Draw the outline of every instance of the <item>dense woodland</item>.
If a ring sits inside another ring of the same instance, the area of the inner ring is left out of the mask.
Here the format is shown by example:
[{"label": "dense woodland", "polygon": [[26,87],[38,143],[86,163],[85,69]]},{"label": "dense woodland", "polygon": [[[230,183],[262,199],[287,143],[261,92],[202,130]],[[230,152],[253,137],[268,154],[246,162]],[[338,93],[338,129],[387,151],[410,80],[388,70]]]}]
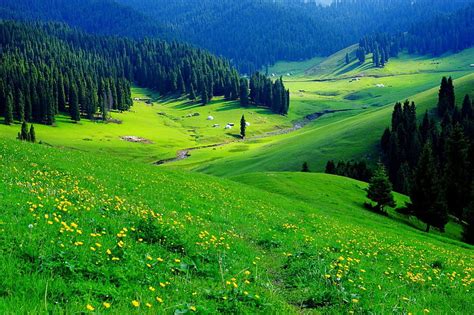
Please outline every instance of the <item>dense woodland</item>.
[{"label": "dense woodland", "polygon": [[[192,43],[207,49],[232,61],[242,73],[251,74],[265,66],[280,60],[297,60],[310,58],[319,55],[328,55],[354,43],[367,34],[378,32],[395,34],[406,31],[412,24],[416,25],[440,13],[451,12],[464,6],[466,1],[438,0],[419,0],[415,2],[408,0],[339,0],[328,6],[322,6],[310,1],[300,1],[206,0],[198,1],[178,0],[174,1],[162,0],[43,0],[39,1],[19,0],[3,0],[0,4],[0,18],[11,19],[34,19],[63,22],[89,32],[127,36],[135,38],[150,37],[158,37],[162,39],[175,39]],[[432,39],[425,36],[426,40]]]},{"label": "dense woodland", "polygon": [[[285,87],[281,77],[273,82],[272,80],[257,72],[250,77],[250,82],[246,79],[242,79],[241,84],[241,103],[245,106],[251,103],[260,106],[268,107],[270,109],[274,112],[280,114],[287,114],[289,108],[290,98],[290,92]],[[245,91],[249,89],[249,92]]]},{"label": "dense woodland", "polygon": [[447,52],[457,52],[470,47],[474,44],[474,4],[470,5],[455,12],[450,13],[440,14],[423,21],[411,24],[407,32],[392,34],[378,32],[373,35],[364,36],[359,42],[359,47],[356,52],[356,56],[362,64],[365,60],[367,54],[372,54],[374,66],[379,67],[383,67],[390,57],[396,57],[401,49],[406,49],[409,53],[428,54],[437,56]]},{"label": "dense woodland", "polygon": [[399,103],[395,105],[392,117],[391,128],[386,129],[381,139],[381,144],[383,159],[388,171],[389,178],[397,191],[408,194],[411,198],[411,203],[408,208],[408,213],[414,214],[427,224],[427,230],[431,225],[443,230],[448,218],[448,213],[461,220],[466,220],[473,217],[467,209],[472,208],[472,185],[474,177],[474,115],[474,106],[469,96],[463,96],[461,109],[455,105],[455,90],[451,78],[443,78],[440,87],[437,111],[431,115],[427,111],[419,125],[416,118],[416,105],[407,101],[403,104]]},{"label": "dense woodland", "polygon": [[188,93],[206,94],[210,100],[214,95],[238,94],[238,90],[228,92],[227,88],[231,89],[239,83],[227,85],[226,82],[238,82],[239,78],[237,71],[224,59],[217,58],[202,50],[196,49],[188,45],[147,39],[140,41],[122,38],[89,35],[60,24],[27,24],[0,21],[0,48],[2,52],[0,67],[0,114],[4,116],[6,123],[25,120],[53,125],[57,112],[69,112],[73,120],[78,121],[83,116],[94,118],[98,110],[105,119],[109,110],[126,110],[131,106],[130,91],[131,82],[156,90],[163,94],[170,93]]}]

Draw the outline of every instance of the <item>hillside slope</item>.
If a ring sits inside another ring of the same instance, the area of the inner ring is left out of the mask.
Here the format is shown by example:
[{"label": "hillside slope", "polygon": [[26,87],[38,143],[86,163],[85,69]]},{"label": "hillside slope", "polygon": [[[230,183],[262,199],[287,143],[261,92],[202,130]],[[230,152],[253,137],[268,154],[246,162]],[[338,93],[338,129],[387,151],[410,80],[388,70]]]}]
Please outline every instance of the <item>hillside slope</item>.
[{"label": "hillside slope", "polygon": [[[300,170],[302,163],[307,161],[314,171],[321,171],[328,160],[333,159],[344,159],[365,158],[374,163],[378,158],[377,147],[383,130],[388,126],[395,101],[401,101],[408,99],[415,102],[417,106],[417,113],[420,117],[427,110],[434,108],[437,104],[438,78],[443,72],[423,75],[391,77],[393,83],[402,86],[390,92],[373,86],[379,79],[368,78],[372,84],[362,80],[356,84],[365,84],[368,88],[367,93],[359,93],[354,101],[336,99],[334,103],[326,99],[318,103],[308,100],[302,102],[300,106],[319,106],[323,108],[344,109],[353,106],[354,110],[336,114],[327,115],[298,131],[269,139],[245,142],[245,146],[241,143],[229,145],[218,149],[211,153],[207,149],[195,152],[191,158],[176,164],[200,171],[216,175],[236,175],[243,172],[266,171],[289,171]],[[474,95],[474,73],[462,76],[455,72],[458,78],[454,82],[456,90],[458,103],[462,102],[462,96],[466,94]],[[424,84],[419,86],[413,80],[424,80]],[[377,107],[368,107],[363,105],[372,102]],[[293,111],[297,110],[295,105],[297,101],[292,101]],[[414,89],[419,89],[415,94],[407,94]],[[373,93],[380,93],[380,97],[375,99]],[[295,86],[305,86],[300,83],[295,82]],[[428,89],[420,93],[420,87]],[[430,80],[435,87],[429,88]],[[387,105],[380,107],[380,103]],[[333,85],[338,83],[328,82]]]},{"label": "hillside slope", "polygon": [[[328,197],[314,204],[311,200],[299,201],[234,182],[193,173],[166,171],[155,167],[112,158],[24,143],[0,140],[0,206],[3,210],[0,222],[0,313],[80,312],[145,313],[165,312],[298,313],[305,311],[332,313],[351,312],[395,312],[473,313],[474,298],[469,293],[474,282],[472,248],[457,242],[418,232],[411,227],[363,211],[359,203],[364,193],[357,182],[314,174],[316,180],[337,181]],[[325,186],[313,186],[311,193],[324,194]],[[346,186],[355,188],[350,194],[346,194]]]}]

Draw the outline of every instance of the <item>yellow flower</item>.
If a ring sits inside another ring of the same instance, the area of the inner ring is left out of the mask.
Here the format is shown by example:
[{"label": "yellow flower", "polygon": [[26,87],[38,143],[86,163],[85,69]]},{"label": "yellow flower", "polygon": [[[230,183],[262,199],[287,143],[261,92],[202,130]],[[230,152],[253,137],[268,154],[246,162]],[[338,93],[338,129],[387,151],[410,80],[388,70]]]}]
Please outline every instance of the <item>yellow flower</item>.
[{"label": "yellow flower", "polygon": [[153,286],[149,286],[149,290],[153,292],[154,290],[155,292],[155,288]]},{"label": "yellow flower", "polygon": [[160,257],[159,258],[158,256],[157,261],[161,262],[165,261]]},{"label": "yellow flower", "polygon": [[354,303],[358,303],[360,301],[357,299],[352,299],[353,304]]},{"label": "yellow flower", "polygon": [[247,270],[243,273],[246,275],[250,275],[251,273],[251,272]]},{"label": "yellow flower", "polygon": [[190,309],[191,311],[195,312],[196,311],[196,307],[195,306],[191,306]]},{"label": "yellow flower", "polygon": [[176,258],[174,261],[177,263],[180,263],[181,261],[181,260]]},{"label": "yellow flower", "polygon": [[109,255],[113,254],[112,253],[110,249],[107,249],[106,253]]},{"label": "yellow flower", "polygon": [[134,307],[139,307],[140,306],[140,302],[136,300],[134,300],[133,299],[132,304]]},{"label": "yellow flower", "polygon": [[163,299],[159,297],[156,297],[156,299],[159,303],[163,303]]},{"label": "yellow flower", "polygon": [[425,313],[429,313],[430,312],[429,309],[424,309],[423,312]]},{"label": "yellow flower", "polygon": [[86,308],[88,309],[86,310],[92,311],[96,310],[95,309],[92,305],[88,304],[87,304]]},{"label": "yellow flower", "polygon": [[146,306],[149,308],[153,307],[152,306],[152,304],[148,303],[146,303]]},{"label": "yellow flower", "polygon": [[161,282],[160,281],[160,285],[161,287],[165,287],[167,285],[165,284]]},{"label": "yellow flower", "polygon": [[103,306],[107,309],[110,308],[111,304],[107,302],[103,302]]}]

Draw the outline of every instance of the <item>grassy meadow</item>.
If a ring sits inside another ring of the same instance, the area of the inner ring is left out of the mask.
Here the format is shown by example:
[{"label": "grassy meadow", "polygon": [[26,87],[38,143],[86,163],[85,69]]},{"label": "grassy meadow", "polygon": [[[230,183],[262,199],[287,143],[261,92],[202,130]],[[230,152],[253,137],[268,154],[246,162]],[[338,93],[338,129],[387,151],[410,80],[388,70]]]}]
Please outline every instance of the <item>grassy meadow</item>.
[{"label": "grassy meadow", "polygon": [[[232,313],[299,313],[303,312],[330,313],[471,313],[474,301],[472,292],[474,259],[471,247],[452,239],[424,233],[394,217],[383,217],[364,210],[365,184],[345,178],[320,174],[248,174],[237,177],[232,181],[195,173],[172,171],[133,161],[123,164],[123,159],[7,140],[0,140],[0,206],[4,211],[0,223],[0,265],[2,276],[0,312],[37,313]],[[396,195],[397,202],[403,202],[405,197]],[[448,226],[450,233],[457,233],[454,227]]]}]

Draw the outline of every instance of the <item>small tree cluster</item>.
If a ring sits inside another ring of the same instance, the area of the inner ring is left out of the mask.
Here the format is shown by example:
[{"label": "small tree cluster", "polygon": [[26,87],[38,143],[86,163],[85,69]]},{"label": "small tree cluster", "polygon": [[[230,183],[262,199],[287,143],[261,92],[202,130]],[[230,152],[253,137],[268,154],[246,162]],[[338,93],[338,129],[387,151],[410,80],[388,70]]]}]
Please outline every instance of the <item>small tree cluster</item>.
[{"label": "small tree cluster", "polygon": [[17,138],[22,141],[26,141],[34,143],[36,142],[36,135],[35,130],[33,125],[31,125],[29,130],[28,131],[28,126],[26,122],[24,120],[21,127],[21,131],[18,134]]},{"label": "small tree cluster", "polygon": [[[419,125],[417,121],[415,104],[407,101],[403,104],[397,103],[394,108],[391,127],[386,129],[381,138],[382,158],[388,170],[389,177],[397,191],[408,194],[412,200],[408,208],[410,213],[416,216],[427,225],[427,231],[433,226],[443,231],[449,214],[463,220],[467,218],[466,210],[472,201],[471,184],[474,178],[474,121],[474,106],[468,94],[464,97],[461,109],[456,106],[453,82],[451,78],[442,78],[438,100],[437,113],[438,117],[431,117],[427,111]],[[473,228],[468,224],[465,228]]]},{"label": "small tree cluster", "polygon": [[372,172],[365,161],[347,161],[349,162],[340,161],[336,164],[332,159],[326,163],[325,173],[343,176],[367,182],[372,176]]}]

